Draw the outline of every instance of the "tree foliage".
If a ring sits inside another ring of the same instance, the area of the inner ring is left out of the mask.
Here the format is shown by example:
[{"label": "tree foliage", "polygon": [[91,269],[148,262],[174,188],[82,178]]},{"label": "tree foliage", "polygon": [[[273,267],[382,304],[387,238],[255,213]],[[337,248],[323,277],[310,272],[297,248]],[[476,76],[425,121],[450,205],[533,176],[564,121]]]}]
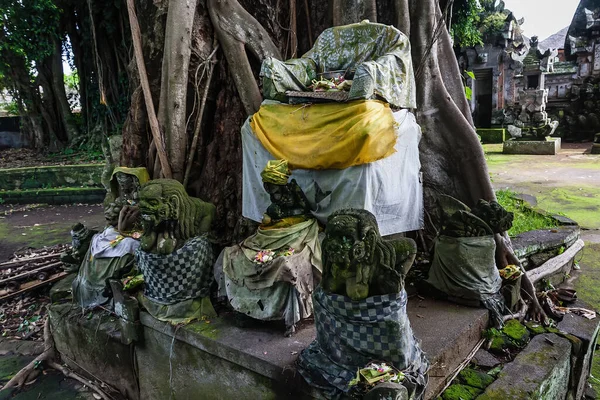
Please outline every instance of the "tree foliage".
[{"label": "tree foliage", "polygon": [[453,9],[451,23],[451,35],[454,41],[454,47],[458,48],[475,46],[487,43],[494,42],[503,28],[509,11],[505,9],[504,2],[495,0],[458,0],[453,2]]}]

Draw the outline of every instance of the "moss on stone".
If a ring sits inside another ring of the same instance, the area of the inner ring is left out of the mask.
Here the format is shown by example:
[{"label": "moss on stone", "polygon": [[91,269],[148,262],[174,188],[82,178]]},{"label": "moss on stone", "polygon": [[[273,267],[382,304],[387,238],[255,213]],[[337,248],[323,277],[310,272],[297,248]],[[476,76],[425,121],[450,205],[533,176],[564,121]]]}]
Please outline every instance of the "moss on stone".
[{"label": "moss on stone", "polygon": [[518,345],[524,345],[528,342],[530,335],[528,329],[517,320],[514,319],[507,322],[502,330],[504,334]]},{"label": "moss on stone", "polygon": [[480,389],[484,389],[488,386],[494,381],[494,377],[491,376],[483,372],[470,368],[466,368],[459,373],[459,379],[466,385]]},{"label": "moss on stone", "polygon": [[525,325],[530,332],[534,335],[540,334],[548,332],[546,328],[540,324],[534,321],[527,321]]},{"label": "moss on stone", "polygon": [[17,355],[7,355],[0,358],[0,383],[4,384],[4,383],[8,382],[11,378],[31,361],[31,359]]},{"label": "moss on stone", "polygon": [[600,229],[600,188],[593,185],[579,184],[581,185],[558,188],[541,188],[541,193],[537,195],[538,202],[538,206],[546,211],[560,212],[579,223],[583,227],[593,229]]},{"label": "moss on stone", "polygon": [[459,384],[453,384],[445,390],[442,396],[442,400],[471,400],[475,399],[478,395],[482,393],[482,390],[470,386]]}]

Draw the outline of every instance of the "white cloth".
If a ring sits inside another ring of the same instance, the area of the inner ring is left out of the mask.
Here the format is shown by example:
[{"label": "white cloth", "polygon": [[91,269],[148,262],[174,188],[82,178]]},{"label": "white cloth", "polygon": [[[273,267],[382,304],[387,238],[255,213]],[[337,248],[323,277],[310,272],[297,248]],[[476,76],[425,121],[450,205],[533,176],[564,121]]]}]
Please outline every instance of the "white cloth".
[{"label": "white cloth", "polygon": [[[395,146],[396,152],[390,156],[372,163],[352,167],[342,170],[312,170],[298,169],[293,171],[291,176],[305,192],[312,207],[314,216],[324,224],[330,214],[341,208],[353,208],[366,209],[375,215],[382,235],[387,235],[421,229],[423,225],[423,195],[420,180],[420,165],[418,145],[421,137],[421,130],[412,113],[404,109],[393,114],[398,124],[397,132],[398,138]],[[269,160],[275,159],[262,145],[250,128],[250,117],[242,127],[243,165],[243,216],[259,222],[270,203],[269,196],[264,189],[260,174]],[[316,184],[324,192],[332,192],[318,203],[315,202]]]},{"label": "white cloth", "polygon": [[127,254],[134,254],[137,249],[140,245],[139,240],[128,237],[126,237],[120,241],[117,245],[113,247],[110,242],[116,239],[120,234],[117,230],[110,226],[103,231],[93,236],[90,248],[91,255],[95,257],[121,257]]}]

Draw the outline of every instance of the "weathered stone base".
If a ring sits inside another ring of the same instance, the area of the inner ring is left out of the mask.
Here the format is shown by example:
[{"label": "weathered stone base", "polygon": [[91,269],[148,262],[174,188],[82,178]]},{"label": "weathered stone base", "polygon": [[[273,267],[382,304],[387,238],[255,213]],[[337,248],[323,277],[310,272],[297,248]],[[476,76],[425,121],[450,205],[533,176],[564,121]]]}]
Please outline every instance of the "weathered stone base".
[{"label": "weathered stone base", "polygon": [[[130,398],[155,399],[175,398],[236,399],[321,398],[319,392],[309,387],[295,370],[295,361],[299,353],[313,341],[315,336],[314,326],[308,323],[290,338],[285,338],[283,326],[278,329],[271,324],[259,324],[252,327],[242,328],[236,325],[233,316],[226,314],[209,321],[200,321],[178,328],[152,318],[149,314],[142,312],[139,316],[143,331],[142,340],[130,345],[122,344],[127,342],[117,330],[119,320],[104,313],[83,314],[70,305],[54,304],[50,314],[57,348],[67,361],[74,360],[78,366],[105,380]],[[471,308],[436,300],[413,298],[408,302],[408,312],[414,334],[419,340],[431,363],[426,397],[431,398],[443,387],[451,373],[472,350],[488,323],[488,313],[486,309]]]},{"label": "weathered stone base", "polygon": [[495,382],[490,385],[478,399],[485,400],[502,400],[509,399],[513,400],[524,399],[546,399],[565,400],[567,395],[571,364],[571,346],[570,341],[554,334],[542,334],[534,337],[529,345],[510,363],[506,364]]},{"label": "weathered stone base", "polygon": [[547,141],[523,141],[509,140],[504,142],[503,147],[503,154],[515,154],[538,155],[555,155],[561,150],[561,138],[551,138]]},{"label": "weathered stone base", "polygon": [[600,143],[594,143],[591,148],[591,154],[600,154]]},{"label": "weathered stone base", "polygon": [[80,373],[91,378],[98,377],[117,390],[128,399],[133,400],[139,399],[139,389],[135,366],[134,346],[121,343],[118,320],[113,316],[105,312],[93,313],[84,313],[74,305],[68,304],[53,304],[48,311],[55,345],[64,362]]}]

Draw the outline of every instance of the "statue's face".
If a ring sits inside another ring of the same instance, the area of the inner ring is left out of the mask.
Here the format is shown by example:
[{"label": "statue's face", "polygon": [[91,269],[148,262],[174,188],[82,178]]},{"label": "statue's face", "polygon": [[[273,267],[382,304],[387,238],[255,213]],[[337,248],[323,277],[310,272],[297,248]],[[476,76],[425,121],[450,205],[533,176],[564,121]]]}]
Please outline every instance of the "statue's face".
[{"label": "statue's face", "polygon": [[143,222],[149,223],[154,226],[158,225],[162,222],[168,220],[170,216],[169,207],[167,200],[163,198],[162,187],[159,185],[150,185],[143,187],[139,194],[139,207]]},{"label": "statue's face", "polygon": [[139,185],[139,181],[137,177],[133,175],[117,172],[116,177],[119,187],[119,195],[123,198],[125,202],[132,204],[137,203],[138,197]]},{"label": "statue's face", "polygon": [[348,278],[356,275],[357,267],[364,261],[365,253],[365,243],[359,238],[358,225],[358,220],[354,217],[346,215],[342,215],[332,218],[328,223],[325,232],[326,236],[323,242],[323,251],[326,255],[327,262],[329,269],[334,277],[339,278]]},{"label": "statue's face", "polygon": [[106,220],[109,225],[113,226],[117,226],[118,222],[119,214],[122,208],[122,204],[119,198],[115,199],[113,198],[105,200],[104,207],[104,215]]},{"label": "statue's face", "polygon": [[283,208],[292,208],[295,204],[294,198],[287,185],[278,185],[266,182],[265,181],[264,186],[265,190],[269,193],[271,202],[278,205]]}]

